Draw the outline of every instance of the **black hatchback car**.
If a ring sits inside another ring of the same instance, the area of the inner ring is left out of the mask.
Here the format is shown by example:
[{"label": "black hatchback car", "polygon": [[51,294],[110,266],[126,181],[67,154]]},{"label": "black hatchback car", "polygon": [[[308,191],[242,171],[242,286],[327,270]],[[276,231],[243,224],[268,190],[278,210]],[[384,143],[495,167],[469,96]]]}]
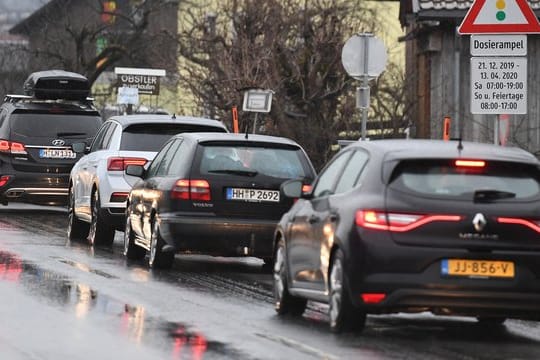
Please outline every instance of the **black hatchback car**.
[{"label": "black hatchback car", "polygon": [[253,256],[261,258],[267,263],[271,263],[273,234],[279,218],[292,206],[293,200],[280,194],[280,185],[288,179],[299,179],[301,184],[308,186],[316,176],[313,166],[302,148],[290,139],[260,135],[209,133],[183,133],[175,136],[167,142],[156,156],[147,170],[139,165],[129,165],[126,170],[127,174],[143,177],[133,186],[128,199],[124,243],[124,254],[131,259],[142,259],[149,250],[149,266],[166,268],[172,266],[175,252],[196,253],[224,256]]},{"label": "black hatchback car", "polygon": [[301,183],[294,181],[284,183],[282,190],[289,197],[301,197],[279,222],[275,236],[274,279],[275,307],[278,314],[303,314],[308,299],[328,303],[331,331],[360,330],[365,326],[366,314],[428,311],[440,315],[459,315],[475,317],[482,323],[501,324],[508,318],[540,319],[540,179],[539,160],[524,150],[493,145],[452,141],[408,140],[381,140],[365,142],[359,141],[341,150],[325,167],[314,182],[312,192],[301,194]]},{"label": "black hatchback car", "polygon": [[0,107],[0,203],[5,205],[13,201],[52,205],[67,205],[69,173],[74,164],[81,156],[72,151],[70,145],[75,142],[90,141],[95,135],[102,121],[99,113],[93,105],[92,100],[87,97],[89,90],[86,78],[79,74],[57,70],[32,73],[25,83],[25,90],[29,95],[7,95]]}]

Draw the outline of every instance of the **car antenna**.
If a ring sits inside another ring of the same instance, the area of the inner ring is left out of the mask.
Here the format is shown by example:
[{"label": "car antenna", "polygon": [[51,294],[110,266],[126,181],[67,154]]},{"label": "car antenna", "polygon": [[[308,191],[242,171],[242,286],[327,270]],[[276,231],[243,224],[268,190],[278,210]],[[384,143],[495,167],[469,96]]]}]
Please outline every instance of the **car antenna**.
[{"label": "car antenna", "polygon": [[249,128],[247,124],[246,125],[245,130],[246,128],[245,135],[245,139],[248,140],[248,134]]},{"label": "car antenna", "polygon": [[459,151],[463,150],[462,138],[461,135],[458,139],[458,144],[457,148]]},{"label": "car antenna", "polygon": [[176,117],[175,113],[173,113],[172,118],[172,119],[176,119]]},{"label": "car antenna", "polygon": [[462,141],[463,135],[463,128],[460,128],[459,131],[459,137],[455,140],[458,140],[458,144],[457,148],[459,152],[460,151],[464,149]]}]

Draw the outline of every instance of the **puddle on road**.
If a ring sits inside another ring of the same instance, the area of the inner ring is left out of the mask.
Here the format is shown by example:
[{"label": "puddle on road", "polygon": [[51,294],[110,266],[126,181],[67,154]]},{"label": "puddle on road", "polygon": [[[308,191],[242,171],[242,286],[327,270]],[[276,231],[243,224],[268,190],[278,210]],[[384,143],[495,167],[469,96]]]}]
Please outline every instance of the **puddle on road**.
[{"label": "puddle on road", "polygon": [[80,263],[65,259],[58,258],[58,261],[71,266],[85,272],[91,273],[104,277],[108,279],[117,279],[118,277],[97,269],[94,269],[85,264]]},{"label": "puddle on road", "polygon": [[196,360],[204,358],[216,359],[223,358],[232,358],[239,359],[247,357],[222,343],[208,340],[202,333],[192,330],[183,323],[168,322],[148,316],[144,307],[127,304],[103,294],[99,293],[85,284],[77,283],[60,274],[42,269],[31,263],[23,260],[11,253],[0,250],[0,281],[14,282],[39,299],[53,305],[59,306],[68,311],[73,311],[76,317],[83,319],[88,316],[94,316],[98,314],[105,314],[111,316],[115,320],[118,331],[124,336],[137,343],[145,344],[163,349],[169,347],[172,359],[192,359]]}]

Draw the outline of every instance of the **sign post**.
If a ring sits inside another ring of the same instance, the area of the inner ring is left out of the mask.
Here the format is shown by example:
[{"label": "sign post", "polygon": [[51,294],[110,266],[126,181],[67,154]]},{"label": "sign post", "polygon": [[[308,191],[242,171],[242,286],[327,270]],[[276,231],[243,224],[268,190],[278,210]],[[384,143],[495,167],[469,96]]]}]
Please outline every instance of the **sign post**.
[{"label": "sign post", "polygon": [[[509,114],[527,114],[527,36],[522,34],[540,33],[540,23],[526,0],[475,0],[458,28],[458,34],[463,35],[471,35],[471,75],[470,79],[471,93],[471,114],[492,114],[496,115],[494,143],[498,145],[500,136],[499,116],[504,115],[506,120]],[[508,134],[508,123],[503,131]]]},{"label": "sign post", "polygon": [[357,106],[362,112],[361,139],[366,141],[367,125],[367,118],[370,102],[370,93],[369,80],[377,78],[382,71],[386,68],[387,54],[385,46],[383,42],[369,33],[362,33],[354,35],[347,40],[342,50],[342,64],[349,75],[354,78],[361,81],[361,86],[357,88]]}]

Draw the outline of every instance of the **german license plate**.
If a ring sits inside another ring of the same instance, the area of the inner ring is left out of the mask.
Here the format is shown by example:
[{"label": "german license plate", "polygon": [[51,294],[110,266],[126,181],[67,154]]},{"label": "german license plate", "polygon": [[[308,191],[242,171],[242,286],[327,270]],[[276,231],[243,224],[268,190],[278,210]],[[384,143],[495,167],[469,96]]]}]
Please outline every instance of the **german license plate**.
[{"label": "german license plate", "polygon": [[76,158],[76,153],[69,149],[40,149],[39,154],[40,158],[62,159],[72,159]]},{"label": "german license plate", "polygon": [[250,189],[248,188],[226,188],[226,200],[235,200],[255,202],[280,202],[280,192],[276,190]]},{"label": "german license plate", "polygon": [[486,277],[513,278],[515,275],[514,263],[509,261],[499,261],[477,260],[453,259],[446,259],[441,262],[441,274],[453,276]]}]

